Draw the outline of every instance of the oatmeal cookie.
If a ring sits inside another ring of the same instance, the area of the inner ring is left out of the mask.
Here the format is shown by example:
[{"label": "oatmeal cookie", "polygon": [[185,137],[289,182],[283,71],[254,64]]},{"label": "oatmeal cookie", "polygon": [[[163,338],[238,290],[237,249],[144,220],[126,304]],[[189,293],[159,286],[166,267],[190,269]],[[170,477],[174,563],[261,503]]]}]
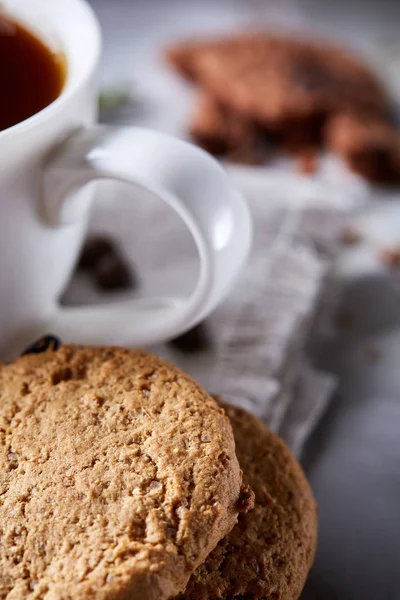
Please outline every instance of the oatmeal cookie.
[{"label": "oatmeal cookie", "polygon": [[299,596],[314,558],[317,534],[317,507],[307,480],[297,460],[279,437],[267,429],[261,421],[242,409],[224,405],[232,424],[236,443],[237,455],[244,474],[244,481],[250,485],[255,494],[255,508],[246,514],[240,515],[238,523],[227,537],[222,540],[192,576],[185,592],[179,596],[178,600],[247,600],[296,600]]},{"label": "oatmeal cookie", "polygon": [[193,381],[174,366],[142,351],[117,348],[62,346],[58,349],[23,356],[11,364],[0,366],[0,527],[0,598],[47,600],[127,600],[133,598],[148,600],[168,599],[183,590],[191,574],[235,524],[239,510],[249,507],[249,494],[240,495],[242,475],[236,457],[231,425],[222,408]]}]

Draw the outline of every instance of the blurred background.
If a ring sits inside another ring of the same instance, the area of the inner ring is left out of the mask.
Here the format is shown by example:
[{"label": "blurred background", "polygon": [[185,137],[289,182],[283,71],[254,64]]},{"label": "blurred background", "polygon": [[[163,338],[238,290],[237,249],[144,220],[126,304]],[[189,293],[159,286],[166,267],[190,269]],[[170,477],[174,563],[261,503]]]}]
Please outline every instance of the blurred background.
[{"label": "blurred background", "polygon": [[[337,269],[343,280],[343,303],[355,313],[360,328],[327,342],[315,352],[317,364],[340,377],[339,390],[303,455],[303,462],[320,506],[320,539],[316,562],[303,595],[305,599],[344,600],[400,600],[400,378],[398,366],[400,361],[400,297],[398,277],[378,268],[375,256],[376,245],[386,241],[400,244],[400,194],[398,190],[362,189],[374,199],[368,209],[356,218],[357,227],[368,234],[370,243],[359,252],[353,249],[345,250],[337,262]],[[100,77],[103,104],[100,119],[118,124],[139,124],[187,138],[187,121],[193,99],[193,90],[167,68],[163,60],[163,45],[182,39],[249,28],[299,32],[337,41],[359,51],[375,69],[391,90],[395,106],[400,102],[400,2],[396,0],[323,1],[317,0],[90,0],[103,28],[104,46]],[[79,289],[72,288],[66,293],[70,301],[81,301]],[[279,166],[280,172],[291,169],[285,164]]]},{"label": "blurred background", "polygon": [[201,36],[265,26],[274,31],[312,33],[322,38],[343,42],[365,54],[374,66],[376,65],[395,91],[400,95],[400,38],[398,30],[400,21],[400,4],[395,0],[320,1],[270,0],[147,0],[91,0],[103,27],[104,49],[101,72],[101,84],[105,87],[123,84],[134,85],[139,99],[145,97],[147,114],[140,114],[140,121],[169,132],[183,131],[183,124],[189,106],[186,87],[176,78],[166,71],[162,56],[163,44],[173,41]]}]

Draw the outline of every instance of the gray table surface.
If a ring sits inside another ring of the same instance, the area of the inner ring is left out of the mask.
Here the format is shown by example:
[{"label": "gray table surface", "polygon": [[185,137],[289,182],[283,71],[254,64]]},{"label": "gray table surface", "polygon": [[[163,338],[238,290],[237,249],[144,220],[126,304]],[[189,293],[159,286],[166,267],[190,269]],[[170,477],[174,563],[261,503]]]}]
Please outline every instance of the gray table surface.
[{"label": "gray table surface", "polygon": [[[319,365],[340,375],[340,388],[320,426],[309,443],[304,463],[320,507],[320,534],[316,561],[304,593],[304,598],[383,600],[400,600],[400,281],[383,270],[376,258],[377,252],[388,240],[400,242],[400,207],[395,193],[358,220],[366,240],[360,247],[346,251],[336,266],[344,284],[344,305],[355,317],[354,329],[324,344],[316,354]],[[181,102],[183,90],[178,81],[166,85],[163,66],[156,59],[156,50],[166,40],[193,33],[215,31],[264,21],[278,28],[310,29],[354,43],[367,52],[373,61],[384,66],[394,90],[400,94],[399,76],[400,37],[397,32],[400,22],[400,2],[346,2],[235,0],[141,0],[91,0],[104,31],[104,53],[100,83],[109,85],[131,80],[151,107],[151,111],[137,112],[134,121],[166,131],[178,132],[186,104]],[[133,120],[130,112],[124,122]]]}]

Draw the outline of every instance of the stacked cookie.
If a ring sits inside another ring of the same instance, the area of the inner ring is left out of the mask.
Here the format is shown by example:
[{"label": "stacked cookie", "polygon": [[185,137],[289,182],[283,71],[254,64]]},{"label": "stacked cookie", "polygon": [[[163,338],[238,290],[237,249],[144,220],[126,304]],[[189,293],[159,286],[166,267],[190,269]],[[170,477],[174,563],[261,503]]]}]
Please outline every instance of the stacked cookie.
[{"label": "stacked cookie", "polygon": [[353,170],[372,180],[381,181],[400,180],[400,139],[390,119],[390,101],[378,79],[363,62],[349,51],[321,42],[261,33],[254,33],[219,40],[176,44],[167,49],[167,59],[181,74],[197,84],[200,90],[199,100],[190,125],[191,136],[202,146],[213,154],[225,156],[232,160],[255,163],[264,161],[268,147],[275,144],[300,156],[299,165],[315,165],[317,161],[303,160],[323,146],[341,155]]},{"label": "stacked cookie", "polygon": [[189,599],[268,598],[297,599],[314,557],[316,542],[316,504],[301,468],[283,442],[254,417],[208,396],[199,386],[177,368],[143,352],[119,348],[55,347],[41,353],[28,354],[9,365],[0,365],[1,474],[0,479],[0,598],[37,600],[122,599],[160,600],[171,598]]}]

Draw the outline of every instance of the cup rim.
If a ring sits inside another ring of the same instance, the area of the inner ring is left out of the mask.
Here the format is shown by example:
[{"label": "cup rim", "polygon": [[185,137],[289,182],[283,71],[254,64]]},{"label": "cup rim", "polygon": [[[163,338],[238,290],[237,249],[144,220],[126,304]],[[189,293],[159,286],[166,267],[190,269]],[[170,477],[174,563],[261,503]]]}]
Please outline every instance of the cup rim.
[{"label": "cup rim", "polygon": [[60,109],[84,84],[96,69],[100,58],[102,43],[102,37],[100,24],[94,11],[86,0],[74,0],[75,4],[80,6],[81,10],[84,10],[89,18],[94,43],[92,49],[92,55],[81,75],[69,85],[64,86],[59,96],[48,105],[28,118],[5,129],[0,132],[0,141],[12,136],[17,135],[31,129],[46,119],[56,114]]}]

